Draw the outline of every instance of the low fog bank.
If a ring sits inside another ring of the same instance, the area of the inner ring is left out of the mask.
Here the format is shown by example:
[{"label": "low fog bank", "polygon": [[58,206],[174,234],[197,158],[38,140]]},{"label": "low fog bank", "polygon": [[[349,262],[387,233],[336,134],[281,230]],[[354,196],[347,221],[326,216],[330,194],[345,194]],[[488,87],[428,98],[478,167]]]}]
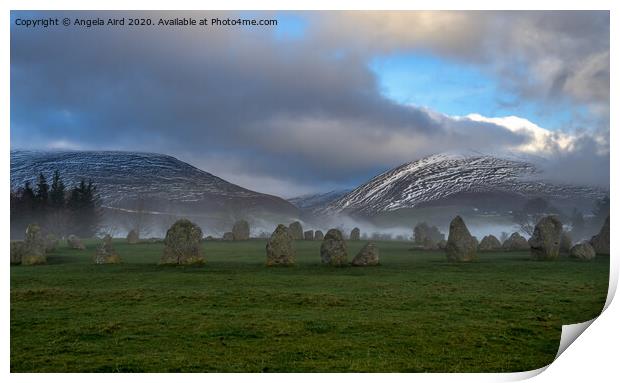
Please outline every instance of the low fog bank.
[{"label": "low fog bank", "polygon": [[[114,209],[104,209],[102,229],[102,234],[109,234],[115,237],[126,237],[130,230],[137,230],[142,238],[164,238],[167,230],[177,219],[186,218],[202,227],[204,237],[221,238],[226,232],[230,232],[235,221],[243,218],[250,224],[250,236],[254,238],[268,238],[279,224],[288,225],[296,221],[300,222],[304,231],[313,230],[321,230],[324,234],[331,228],[339,229],[345,237],[349,237],[351,230],[356,227],[360,229],[361,239],[374,240],[412,240],[414,226],[423,223],[436,226],[447,240],[450,220],[459,214],[463,218],[470,232],[480,240],[485,236],[490,234],[502,239],[516,231],[528,238],[529,234],[509,215],[492,215],[478,214],[474,211],[465,212],[461,211],[448,212],[444,211],[440,214],[432,215],[409,212],[409,214],[368,218],[353,217],[343,214],[324,216],[307,215],[301,218],[293,217],[253,216],[223,217],[219,220],[209,216],[190,216],[179,214],[142,212]],[[591,220],[573,240],[588,239],[600,229],[600,222]],[[571,222],[564,220],[564,230],[569,231],[573,230]]]}]

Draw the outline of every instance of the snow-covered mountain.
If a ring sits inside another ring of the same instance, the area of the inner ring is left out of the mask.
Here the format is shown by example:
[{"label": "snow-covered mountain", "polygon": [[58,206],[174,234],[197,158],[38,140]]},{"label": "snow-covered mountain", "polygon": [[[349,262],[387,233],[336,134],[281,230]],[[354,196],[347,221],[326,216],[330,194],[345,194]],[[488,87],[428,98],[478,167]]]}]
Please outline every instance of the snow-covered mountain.
[{"label": "snow-covered mountain", "polygon": [[252,191],[231,183],[170,156],[161,154],[113,151],[36,151],[15,150],[11,152],[11,188],[15,189],[24,185],[25,181],[30,181],[34,185],[38,175],[41,171],[51,184],[52,173],[58,169],[65,184],[71,186],[83,179],[92,179],[97,188],[104,206],[130,210],[139,203],[145,209],[151,212],[219,219],[224,216],[231,219],[241,216],[259,214],[293,217],[298,216],[298,209],[290,203],[278,197]]},{"label": "snow-covered mountain", "polygon": [[320,209],[326,206],[333,201],[341,197],[350,192],[350,189],[345,190],[335,190],[324,193],[307,194],[287,199],[289,202],[301,209],[307,210],[311,210]]},{"label": "snow-covered mountain", "polygon": [[541,172],[531,163],[523,160],[471,153],[473,154],[437,154],[403,165],[379,175],[326,206],[324,212],[334,213],[343,212],[371,215],[414,207],[485,203],[493,203],[498,206],[510,206],[529,198],[542,197],[559,204],[578,204],[591,203],[607,194],[604,190],[590,187],[570,185],[559,185],[545,181]]}]

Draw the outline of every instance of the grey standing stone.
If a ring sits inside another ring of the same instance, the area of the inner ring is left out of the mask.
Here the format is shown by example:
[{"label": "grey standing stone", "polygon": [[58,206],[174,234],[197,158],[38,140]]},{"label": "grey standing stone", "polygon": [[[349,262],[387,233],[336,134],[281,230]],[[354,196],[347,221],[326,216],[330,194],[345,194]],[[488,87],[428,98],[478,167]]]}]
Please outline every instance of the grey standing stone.
[{"label": "grey standing stone", "polygon": [[131,244],[135,244],[139,243],[139,239],[140,240],[138,232],[135,230],[133,229],[128,232],[126,239],[127,239],[127,243]]},{"label": "grey standing stone", "polygon": [[532,236],[528,242],[530,246],[530,251],[533,258],[537,260],[553,260],[559,258],[560,242],[562,231],[562,224],[556,216],[545,216],[537,223]]},{"label": "grey standing stone", "polygon": [[248,240],[250,237],[250,227],[248,222],[244,220],[238,220],[233,226],[232,231],[233,239],[237,241],[240,240]]},{"label": "grey standing stone", "polygon": [[379,264],[379,250],[377,246],[373,243],[369,242],[359,251],[352,261],[352,266],[374,266]]},{"label": "grey standing stone", "polygon": [[314,232],[313,230],[309,230],[304,232],[304,240],[308,240],[312,241],[314,238]]},{"label": "grey standing stone", "polygon": [[98,247],[95,254],[93,260],[95,264],[113,264],[120,263],[121,259],[115,250],[112,243],[112,238],[110,235],[106,235],[103,239],[101,244]]},{"label": "grey standing stone", "polygon": [[484,237],[483,238],[478,247],[479,252],[480,251],[493,251],[500,250],[502,246],[498,239],[493,235],[488,235]]},{"label": "grey standing stone", "polygon": [[347,264],[347,259],[348,257],[346,243],[341,232],[336,229],[330,229],[326,234],[321,245],[320,254],[322,263],[337,266],[342,266]]},{"label": "grey standing stone", "polygon": [[296,250],[295,252],[294,241],[289,230],[285,225],[279,224],[271,235],[266,246],[266,254],[267,258],[266,263],[267,266],[276,266],[280,265],[284,266],[293,265],[295,262]]},{"label": "grey standing stone", "polygon": [[57,246],[59,242],[57,238],[54,234],[49,233],[44,237],[45,251],[46,253],[55,251]]},{"label": "grey standing stone", "polygon": [[502,249],[506,251],[518,251],[529,250],[530,247],[526,238],[525,238],[518,233],[514,231],[511,235],[502,245]]},{"label": "grey standing stone", "polygon": [[10,263],[13,264],[21,264],[23,253],[24,255],[24,241],[11,241],[10,244]]},{"label": "grey standing stone", "polygon": [[594,259],[596,255],[595,250],[591,244],[587,242],[577,244],[571,248],[570,253],[570,258],[575,258],[580,260],[589,261]]},{"label": "grey standing stone", "polygon": [[297,221],[295,221],[289,225],[289,229],[290,233],[294,240],[299,240],[303,239],[303,229],[301,223]]},{"label": "grey standing stone", "polygon": [[67,241],[68,247],[72,249],[85,250],[85,246],[80,239],[76,236],[72,234],[67,237]]},{"label": "grey standing stone", "polygon": [[47,260],[45,252],[46,245],[39,226],[36,224],[29,224],[26,230],[26,237],[24,241],[21,262],[22,265],[32,265],[45,264]]},{"label": "grey standing stone", "polygon": [[349,239],[352,241],[356,241],[360,240],[360,229],[356,227],[351,230],[351,231]]},{"label": "grey standing stone", "polygon": [[324,235],[322,231],[320,230],[316,230],[314,234],[314,239],[318,241],[322,241],[324,239]]},{"label": "grey standing stone", "polygon": [[180,219],[173,224],[168,230],[164,242],[164,250],[160,262],[162,264],[181,264],[185,265],[194,264],[200,264],[204,263],[204,259],[201,246],[202,232],[199,226],[186,219]]},{"label": "grey standing stone", "polygon": [[474,260],[477,255],[477,241],[470,233],[463,220],[460,216],[456,216],[451,222],[450,225],[449,234],[445,251],[447,256],[448,260],[452,261],[465,262]]},{"label": "grey standing stone", "polygon": [[610,255],[610,217],[608,216],[599,233],[591,238],[590,243],[593,247],[596,253],[599,254]]}]

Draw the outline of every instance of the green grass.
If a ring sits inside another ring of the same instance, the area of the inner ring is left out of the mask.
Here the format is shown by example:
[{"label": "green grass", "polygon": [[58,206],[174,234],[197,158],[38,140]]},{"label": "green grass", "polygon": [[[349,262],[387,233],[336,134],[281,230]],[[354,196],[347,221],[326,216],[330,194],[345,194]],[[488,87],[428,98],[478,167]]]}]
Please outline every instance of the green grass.
[{"label": "green grass", "polygon": [[[336,371],[419,372],[520,371],[538,368],[551,363],[558,349],[562,324],[587,321],[600,313],[607,294],[609,257],[598,257],[589,264],[565,259],[554,262],[534,262],[527,253],[482,253],[477,263],[449,264],[441,252],[410,251],[408,242],[379,242],[382,266],[369,268],[332,268],[319,265],[319,242],[298,242],[298,263],[295,267],[265,268],[264,241],[254,240],[245,242],[206,242],[204,246],[207,262],[204,267],[174,267],[156,266],[163,247],[158,243],[129,245],[117,240],[116,247],[124,262],[120,265],[91,265],[95,244],[89,242],[86,252],[61,248],[48,257],[48,266],[11,266],[11,372],[58,372],[81,371],[115,372],[216,372],[329,372]],[[362,241],[349,243],[350,258],[364,245]]]}]

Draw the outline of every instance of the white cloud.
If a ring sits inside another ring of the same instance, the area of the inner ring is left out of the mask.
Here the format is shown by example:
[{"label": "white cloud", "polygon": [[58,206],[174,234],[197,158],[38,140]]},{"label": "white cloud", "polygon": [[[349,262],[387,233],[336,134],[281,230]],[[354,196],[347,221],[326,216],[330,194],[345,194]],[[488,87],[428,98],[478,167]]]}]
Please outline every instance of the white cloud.
[{"label": "white cloud", "polygon": [[514,133],[522,135],[528,138],[526,142],[513,148],[518,151],[530,154],[544,155],[557,150],[562,150],[569,151],[573,149],[575,141],[578,137],[561,132],[553,132],[543,128],[532,122],[527,119],[516,116],[496,117],[486,117],[479,114],[469,114],[463,117],[473,121],[491,123],[505,128]]}]

